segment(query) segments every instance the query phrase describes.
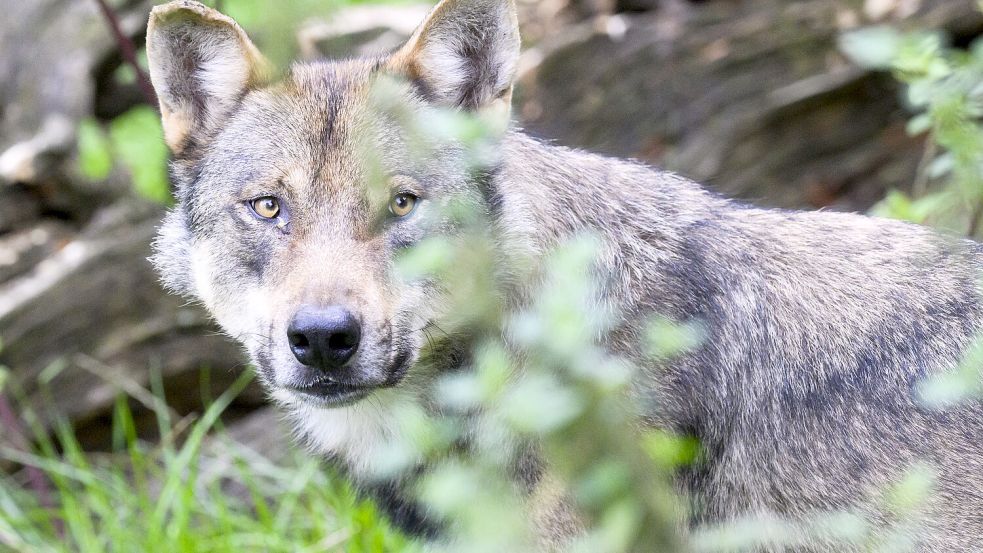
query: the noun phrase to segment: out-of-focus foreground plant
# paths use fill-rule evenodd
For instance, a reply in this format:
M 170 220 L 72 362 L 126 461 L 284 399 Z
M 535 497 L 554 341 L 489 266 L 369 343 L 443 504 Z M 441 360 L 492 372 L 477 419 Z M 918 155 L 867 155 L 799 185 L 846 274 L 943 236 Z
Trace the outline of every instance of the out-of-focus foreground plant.
M 403 279 L 436 279 L 441 285 L 444 316 L 433 326 L 432 341 L 452 340 L 471 344 L 468 366 L 463 371 L 438 376 L 432 385 L 434 412 L 409 412 L 400 418 L 410 439 L 386 457 L 393 461 L 380 468 L 379 476 L 389 478 L 426 458 L 431 468 L 415 484 L 417 495 L 447 524 L 447 552 L 538 551 L 535 538 L 541 509 L 567 504 L 570 524 L 584 530 L 566 549 L 573 551 L 685 551 L 679 529 L 685 510 L 670 484 L 670 471 L 694 459 L 697 447 L 692 441 L 642 429 L 639 408 L 628 393 L 636 370 L 629 361 L 606 351 L 599 342 L 618 319 L 601 300 L 596 256 L 601 245 L 595 236 L 581 235 L 560 244 L 543 259 L 503 258 L 490 220 L 475 198 L 466 197 L 444 208 L 444 215 L 453 218 L 457 229 L 452 236 L 435 236 L 410 249 L 398 264 Z M 501 121 L 438 109 L 417 113 L 401 105 L 382 82 L 373 97 L 388 119 L 401 122 L 409 144 L 425 156 L 447 149 L 462 151 L 473 175 L 485 174 L 496 162 L 496 143 L 503 131 Z M 666 332 L 656 332 L 657 355 L 673 354 L 696 342 L 687 330 L 664 324 Z M 516 463 L 538 464 L 545 482 L 527 501 L 523 484 L 513 481 Z M 516 295 L 529 299 L 516 306 Z
M 980 123 L 983 112 L 983 39 L 976 39 L 966 50 L 948 46 L 946 36 L 939 32 L 903 32 L 893 28 L 880 26 L 862 29 L 845 34 L 841 39 L 841 49 L 858 65 L 871 69 L 889 71 L 906 86 L 904 100 L 907 106 L 914 114 L 908 125 L 908 132 L 914 136 L 925 135 L 925 150 L 911 194 L 893 190 L 874 210 L 874 214 L 930 224 L 971 236 L 979 235 L 983 213 L 983 128 Z

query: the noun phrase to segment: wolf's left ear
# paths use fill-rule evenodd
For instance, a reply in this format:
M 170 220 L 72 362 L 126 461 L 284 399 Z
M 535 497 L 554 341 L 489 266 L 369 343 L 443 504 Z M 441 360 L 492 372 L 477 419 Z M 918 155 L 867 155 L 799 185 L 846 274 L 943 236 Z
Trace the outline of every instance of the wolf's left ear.
M 514 0 L 443 0 L 433 10 L 427 19 L 417 30 L 405 46 L 395 53 L 389 63 L 391 69 L 406 76 L 435 101 L 442 104 L 472 110 L 487 108 L 496 103 L 504 103 L 506 111 L 509 105 L 520 52 L 520 37 Z
M 268 64 L 238 24 L 230 18 L 195 1 L 178 0 L 154 8 L 151 13 L 147 32 L 147 51 L 151 78 L 159 99 L 166 142 L 176 155 L 180 155 L 192 139 L 196 139 L 215 131 L 246 91 L 261 82 L 268 72 Z

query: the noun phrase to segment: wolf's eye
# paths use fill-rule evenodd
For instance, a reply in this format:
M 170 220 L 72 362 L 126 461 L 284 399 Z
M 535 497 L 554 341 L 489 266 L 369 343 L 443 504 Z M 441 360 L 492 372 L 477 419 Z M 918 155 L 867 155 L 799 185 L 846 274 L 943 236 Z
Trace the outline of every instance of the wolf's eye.
M 419 200 L 417 196 L 409 193 L 401 193 L 395 196 L 394 196 L 390 203 L 390 210 L 396 217 L 404 217 L 413 212 Z
M 253 199 L 249 204 L 253 211 L 262 218 L 269 219 L 274 219 L 278 217 L 281 211 L 278 199 L 270 196 Z

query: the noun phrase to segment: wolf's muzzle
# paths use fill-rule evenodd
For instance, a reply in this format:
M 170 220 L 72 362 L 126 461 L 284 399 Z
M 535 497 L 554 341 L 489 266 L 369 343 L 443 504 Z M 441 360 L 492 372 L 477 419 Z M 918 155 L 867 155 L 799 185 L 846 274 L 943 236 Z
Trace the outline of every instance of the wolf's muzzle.
M 338 305 L 323 308 L 303 307 L 295 315 L 288 328 L 288 340 L 291 350 L 298 361 L 305 366 L 328 374 L 341 368 L 353 357 L 358 348 L 361 337 L 361 324 L 352 312 Z

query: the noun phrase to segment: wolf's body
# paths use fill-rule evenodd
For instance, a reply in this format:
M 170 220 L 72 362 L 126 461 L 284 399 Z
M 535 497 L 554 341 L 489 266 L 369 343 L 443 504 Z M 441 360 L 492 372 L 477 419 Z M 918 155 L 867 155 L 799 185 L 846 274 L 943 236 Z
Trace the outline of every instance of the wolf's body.
M 644 415 L 648 423 L 699 437 L 706 459 L 679 480 L 696 503 L 695 522 L 713 522 L 761 514 L 797 518 L 830 509 L 860 510 L 878 524 L 889 518 L 879 494 L 921 461 L 937 471 L 937 488 L 915 533 L 920 551 L 975 551 L 983 544 L 983 411 L 977 403 L 941 412 L 924 407 L 916 394 L 920 381 L 956 367 L 981 327 L 981 247 L 908 224 L 847 214 L 791 212 L 751 208 L 711 194 L 684 178 L 636 164 L 547 145 L 510 130 L 500 142 L 500 165 L 480 184 L 456 165 L 453 153 L 440 159 L 410 160 L 395 131 L 366 123 L 367 84 L 377 72 L 402 73 L 419 85 L 406 93 L 409 105 L 442 104 L 477 110 L 508 104 L 517 42 L 512 3 L 505 0 L 445 0 L 408 46 L 388 59 L 297 65 L 281 84 L 260 84 L 258 55 L 232 21 L 193 2 L 178 2 L 155 10 L 148 42 L 154 80 L 160 94 L 180 202 L 163 227 L 156 260 L 168 285 L 203 301 L 229 333 L 243 342 L 272 393 L 290 411 L 303 435 L 320 451 L 340 461 L 356 479 L 392 434 L 391 407 L 417 399 L 406 382 L 450 359 L 419 361 L 425 348 L 419 323 L 437 315 L 433 289 L 423 285 L 399 288 L 390 277 L 394 252 L 425 237 L 427 230 L 410 219 L 374 226 L 355 141 L 357 133 L 372 135 L 388 161 L 412 174 L 428 203 L 480 188 L 502 259 L 536 256 L 586 230 L 601 236 L 602 304 L 622 317 L 604 345 L 644 368 L 633 390 L 643 405 L 659 406 Z M 301 397 L 295 389 L 320 381 L 293 360 L 282 333 L 299 306 L 341 302 L 359 311 L 362 344 L 347 366 L 344 381 L 375 389 L 373 402 L 325 406 Z M 646 359 L 639 343 L 650 314 L 700 323 L 708 335 L 699 348 L 665 365 Z M 243 214 L 242 199 L 274 194 L 291 213 L 274 227 Z M 386 488 L 396 518 L 419 524 L 418 514 Z M 544 535 L 565 533 L 564 528 L 542 528 Z M 845 550 L 817 542 L 816 550 Z M 476 27 L 485 47 L 474 47 Z
M 856 507 L 898 481 L 922 460 L 940 472 L 921 551 L 971 551 L 983 548 L 983 410 L 977 404 L 942 412 L 924 408 L 917 389 L 927 376 L 954 369 L 979 330 L 982 314 L 978 287 L 983 258 L 978 244 L 955 241 L 914 225 L 849 214 L 790 212 L 751 208 L 710 194 L 686 179 L 638 165 L 548 146 L 517 134 L 504 141 L 505 163 L 493 184 L 502 202 L 498 213 L 502 248 L 517 247 L 546 252 L 560 240 L 588 229 L 608 240 L 604 265 L 611 271 L 605 297 L 625 318 L 610 347 L 646 366 L 644 355 L 632 348 L 644 343 L 645 313 L 659 313 L 678 321 L 701 320 L 708 333 L 701 349 L 666 366 L 648 365 L 636 391 L 642 397 L 656 396 L 660 411 L 649 413 L 653 423 L 698 436 L 707 453 L 705 464 L 685 482 L 697 499 L 703 521 L 727 519 L 751 513 L 793 516 Z

